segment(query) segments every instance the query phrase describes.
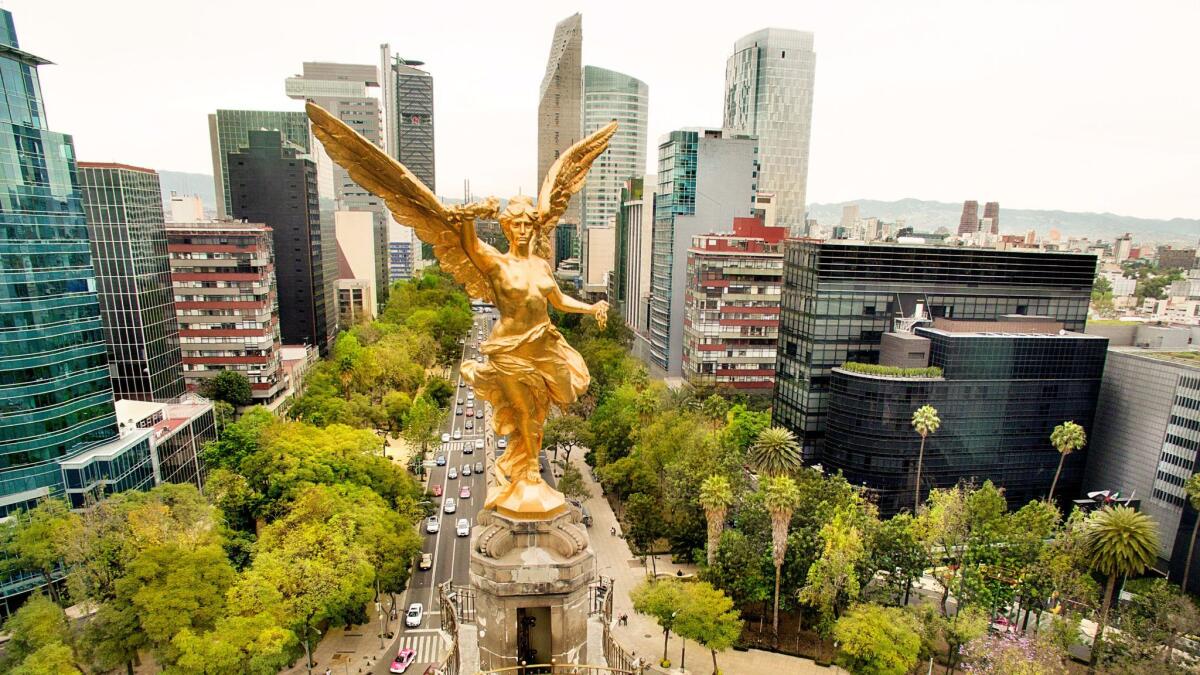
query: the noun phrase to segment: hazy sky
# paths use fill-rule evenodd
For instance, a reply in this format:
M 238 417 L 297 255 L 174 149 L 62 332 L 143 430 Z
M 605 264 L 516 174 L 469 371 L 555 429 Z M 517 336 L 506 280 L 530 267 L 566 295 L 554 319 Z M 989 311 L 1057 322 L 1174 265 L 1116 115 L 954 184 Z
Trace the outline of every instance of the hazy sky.
M 477 195 L 534 191 L 537 94 L 555 23 L 575 11 L 584 13 L 584 62 L 632 74 L 650 85 L 650 140 L 678 127 L 720 125 L 725 61 L 738 37 L 768 25 L 814 31 L 817 68 L 808 194 L 811 202 L 903 198 L 996 201 L 1007 207 L 1100 211 L 1147 217 L 1200 217 L 1200 2 L 931 1 L 913 2 L 601 2 L 327 1 L 2 0 L 14 15 L 22 48 L 57 63 L 40 69 L 51 129 L 73 134 L 81 160 L 116 161 L 162 169 L 212 173 L 205 115 L 218 108 L 302 109 L 283 94 L 283 81 L 307 60 L 378 64 L 379 45 L 388 41 L 399 55 L 424 60 L 434 77 L 438 192 L 457 196 L 466 177 Z

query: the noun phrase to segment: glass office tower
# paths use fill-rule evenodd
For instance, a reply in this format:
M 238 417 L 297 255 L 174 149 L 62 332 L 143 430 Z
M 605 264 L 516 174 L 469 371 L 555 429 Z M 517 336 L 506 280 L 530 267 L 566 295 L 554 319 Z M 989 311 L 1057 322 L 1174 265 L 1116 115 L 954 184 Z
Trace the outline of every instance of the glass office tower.
M 118 164 L 80 162 L 78 166 L 108 350 L 113 389 L 117 398 L 147 401 L 167 401 L 181 396 L 185 391 L 178 329 L 169 265 L 161 189 L 158 174 L 153 170 Z
M 617 72 L 592 66 L 585 66 L 584 74 L 583 137 L 594 133 L 613 120 L 618 121 L 618 128 L 605 151 L 596 160 L 590 170 L 581 197 L 583 228 L 611 226 L 621 206 L 620 194 L 626 179 L 644 174 L 646 160 L 648 99 L 648 86 L 639 79 Z
M 218 110 L 209 116 L 210 146 L 212 158 L 218 218 L 225 219 L 233 217 L 233 200 L 230 192 L 228 158 L 229 153 L 241 151 L 249 146 L 249 133 L 256 130 L 278 130 L 286 142 L 299 148 L 302 154 L 309 154 L 311 146 L 306 112 L 280 111 L 225 110 Z
M 0 10 L 0 178 L 3 206 L 0 210 L 0 518 L 62 488 L 62 474 L 58 461 L 119 436 L 85 216 L 81 200 L 72 137 L 47 130 L 36 67 L 50 62 L 19 49 L 11 12 Z

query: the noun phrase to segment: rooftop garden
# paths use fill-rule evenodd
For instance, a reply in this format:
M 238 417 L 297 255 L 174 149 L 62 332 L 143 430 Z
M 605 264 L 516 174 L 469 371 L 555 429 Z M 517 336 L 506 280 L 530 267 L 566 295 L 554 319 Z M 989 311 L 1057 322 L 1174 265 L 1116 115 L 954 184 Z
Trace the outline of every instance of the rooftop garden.
M 862 374 L 886 377 L 915 378 L 943 378 L 943 370 L 939 367 L 906 368 L 854 362 L 846 362 L 841 365 L 842 369 L 852 372 Z

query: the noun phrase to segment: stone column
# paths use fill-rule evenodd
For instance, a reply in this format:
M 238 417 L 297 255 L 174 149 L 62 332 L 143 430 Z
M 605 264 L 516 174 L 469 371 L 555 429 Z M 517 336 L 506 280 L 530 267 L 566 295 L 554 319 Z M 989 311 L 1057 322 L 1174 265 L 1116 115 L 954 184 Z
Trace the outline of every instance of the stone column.
M 476 594 L 476 612 L 479 635 L 479 667 L 484 670 L 520 665 L 518 655 L 518 610 L 524 609 L 543 617 L 549 616 L 549 653 L 539 652 L 534 660 L 541 663 L 588 663 L 589 657 L 587 648 L 588 586 L 595 576 L 595 560 L 580 513 L 573 508 L 559 514 L 536 520 L 523 520 L 489 510 L 480 512 L 473 534 L 470 567 L 471 584 Z M 546 626 L 534 628 L 544 639 Z M 602 654 L 595 654 L 591 660 L 602 658 Z

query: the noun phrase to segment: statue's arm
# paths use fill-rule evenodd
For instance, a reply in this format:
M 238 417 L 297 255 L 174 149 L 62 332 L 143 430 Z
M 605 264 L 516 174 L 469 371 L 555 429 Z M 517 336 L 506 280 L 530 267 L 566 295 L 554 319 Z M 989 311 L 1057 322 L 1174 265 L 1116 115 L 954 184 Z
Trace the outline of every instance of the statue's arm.
M 495 212 L 498 203 L 494 198 L 490 197 L 483 205 L 468 205 L 460 208 L 461 218 L 458 223 L 459 234 L 462 247 L 468 257 L 477 268 L 486 275 L 492 271 L 498 264 L 493 254 L 494 250 L 482 243 L 477 236 L 474 224 L 475 218 L 483 211 Z
M 585 303 L 563 293 L 555 281 L 547 298 L 552 306 L 562 312 L 594 315 L 598 317 L 602 314 L 606 314 L 609 305 L 605 300 L 592 304 Z M 544 270 L 553 277 L 548 263 L 546 263 Z

